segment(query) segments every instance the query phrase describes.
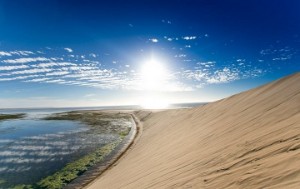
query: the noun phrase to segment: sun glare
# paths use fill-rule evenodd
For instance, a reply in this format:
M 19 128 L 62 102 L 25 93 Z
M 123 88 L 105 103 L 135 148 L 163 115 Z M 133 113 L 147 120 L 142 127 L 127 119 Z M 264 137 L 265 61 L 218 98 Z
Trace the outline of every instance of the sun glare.
M 143 98 L 140 104 L 141 107 L 145 109 L 163 109 L 168 108 L 169 104 L 166 100 L 166 99 L 163 98 L 156 95 L 154 96 L 148 96 Z
M 168 73 L 162 61 L 160 61 L 154 58 L 150 58 L 152 59 L 148 61 L 142 65 L 141 72 L 140 71 L 141 77 L 141 89 L 146 93 L 140 103 L 141 106 L 146 109 L 163 109 L 168 107 L 168 103 L 166 101 L 162 96 L 158 95 L 158 91 L 163 91 L 166 86 L 167 82 Z
M 145 90 L 159 90 L 163 89 L 163 86 L 167 78 L 167 72 L 161 62 L 153 58 L 151 60 L 145 63 L 142 67 L 141 72 L 142 88 Z

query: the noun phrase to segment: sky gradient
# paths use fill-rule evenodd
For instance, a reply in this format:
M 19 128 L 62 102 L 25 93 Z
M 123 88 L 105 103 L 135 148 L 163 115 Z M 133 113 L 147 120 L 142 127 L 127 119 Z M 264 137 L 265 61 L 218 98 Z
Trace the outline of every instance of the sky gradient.
M 105 2 L 86 0 L 82 1 L 36 0 L 18 1 L 0 0 L 0 108 L 27 107 L 59 107 L 82 106 L 128 105 L 141 104 L 151 98 L 148 102 L 161 101 L 168 103 L 195 102 L 204 102 L 216 100 L 263 84 L 295 72 L 299 71 L 300 29 L 300 1 L 294 0 L 281 1 L 277 0 L 251 1 L 184 0 L 164 1 L 113 1 Z

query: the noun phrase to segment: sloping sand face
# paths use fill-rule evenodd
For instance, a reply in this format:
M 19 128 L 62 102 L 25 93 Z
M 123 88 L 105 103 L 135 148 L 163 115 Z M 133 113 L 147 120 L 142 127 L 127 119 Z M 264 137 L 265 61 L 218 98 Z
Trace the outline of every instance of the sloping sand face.
M 197 108 L 182 110 L 173 110 L 149 114 L 141 112 L 137 114 L 143 122 L 143 131 L 137 143 L 115 167 L 105 173 L 97 180 L 88 187 L 92 189 L 104 188 L 108 189 L 127 188 L 133 189 L 152 188 L 251 188 L 299 188 L 300 184 L 300 73 L 299 73 L 258 88 Z

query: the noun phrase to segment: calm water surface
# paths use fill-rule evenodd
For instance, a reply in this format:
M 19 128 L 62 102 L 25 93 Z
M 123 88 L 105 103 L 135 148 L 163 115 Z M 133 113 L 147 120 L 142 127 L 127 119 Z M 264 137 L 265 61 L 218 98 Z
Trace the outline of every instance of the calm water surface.
M 21 119 L 0 121 L 0 188 L 9 188 L 15 185 L 22 184 L 32 184 L 49 175 L 59 170 L 67 164 L 85 155 L 106 144 L 114 141 L 119 138 L 119 134 L 100 134 L 91 131 L 89 127 L 79 122 L 73 121 L 49 120 L 42 120 L 38 118 L 46 116 L 50 113 L 62 112 L 63 110 L 55 111 L 47 109 L 42 111 L 32 110 L 23 110 L 28 116 Z M 131 122 L 126 122 L 118 120 L 111 120 L 111 124 L 118 124 L 123 127 L 124 125 L 131 126 Z M 13 113 L 11 112 L 0 112 L 1 113 Z M 14 113 L 19 113 L 20 112 L 14 111 Z

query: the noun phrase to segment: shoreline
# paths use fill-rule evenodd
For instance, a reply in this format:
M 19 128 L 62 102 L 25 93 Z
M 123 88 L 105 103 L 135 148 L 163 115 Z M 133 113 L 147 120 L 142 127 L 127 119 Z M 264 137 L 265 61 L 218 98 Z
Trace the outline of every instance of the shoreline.
M 104 160 L 95 165 L 91 168 L 65 186 L 64 189 L 76 189 L 85 188 L 100 178 L 103 173 L 104 173 L 116 164 L 130 148 L 134 143 L 135 139 L 137 138 L 140 133 L 140 130 L 141 124 L 139 120 L 134 114 L 135 113 L 128 113 L 131 117 L 132 124 L 132 128 L 128 134 L 116 148 L 114 148 L 112 152 L 104 158 Z

